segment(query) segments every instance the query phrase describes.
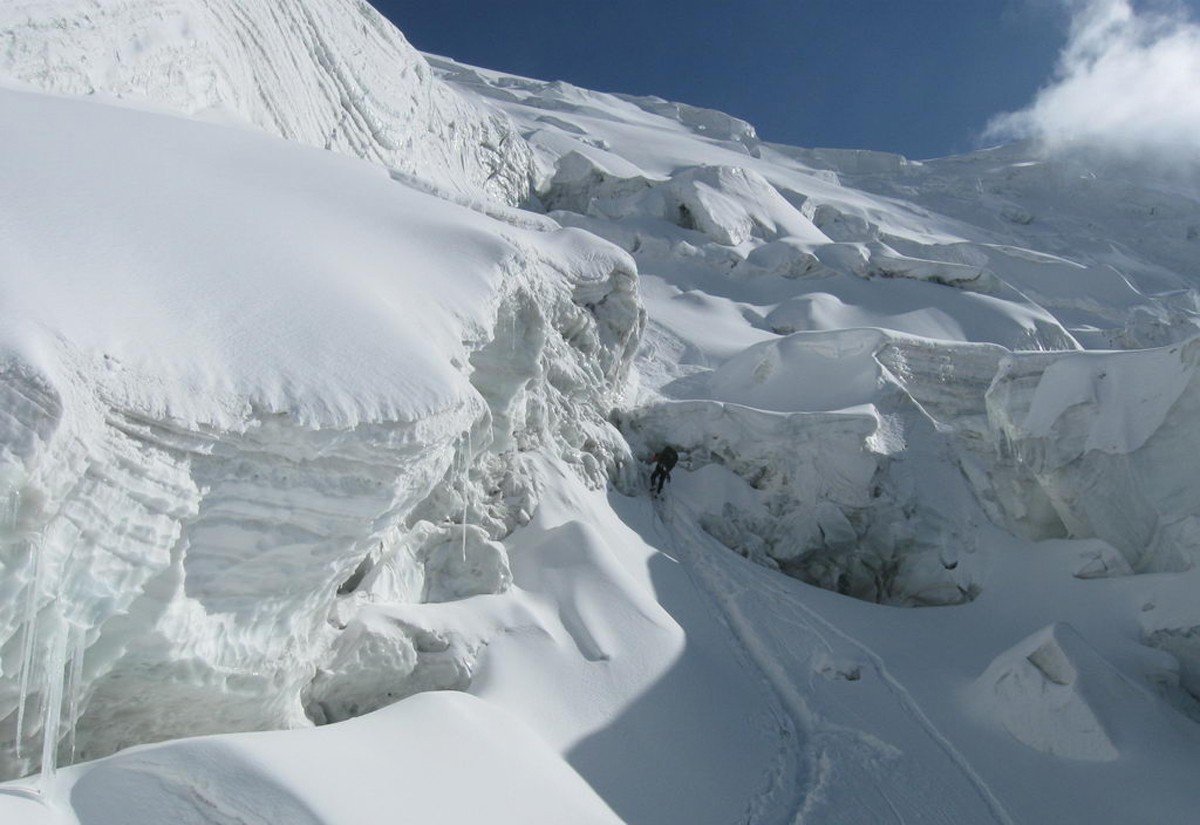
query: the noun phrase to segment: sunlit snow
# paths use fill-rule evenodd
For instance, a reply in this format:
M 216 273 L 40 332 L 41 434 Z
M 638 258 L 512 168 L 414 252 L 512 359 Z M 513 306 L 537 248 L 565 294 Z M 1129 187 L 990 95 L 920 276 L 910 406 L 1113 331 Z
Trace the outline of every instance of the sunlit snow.
M 21 823 L 246 822 L 1020 823 L 1188 821 L 1200 802 L 1200 571 L 1200 196 L 1188 179 L 1111 154 L 1019 143 L 939 160 L 766 144 L 745 121 L 697 107 L 520 78 L 419 54 L 368 5 L 351 1 L 17 0 L 0 9 L 0 527 L 0 779 L 0 821 Z M 668 443 L 682 456 L 663 497 L 647 495 L 648 458 Z

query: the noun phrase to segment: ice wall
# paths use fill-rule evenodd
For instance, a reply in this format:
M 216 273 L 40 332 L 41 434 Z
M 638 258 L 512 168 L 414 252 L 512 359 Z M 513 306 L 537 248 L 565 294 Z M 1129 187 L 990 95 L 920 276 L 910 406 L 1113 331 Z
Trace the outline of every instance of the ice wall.
M 1100 538 L 1117 548 L 1136 572 L 1178 571 L 1195 565 L 1200 544 L 1200 497 L 1193 471 L 1200 407 L 1200 338 L 1156 350 L 1067 356 L 1013 355 L 1005 359 L 986 400 L 1001 454 L 1015 463 L 1020 472 L 1009 487 L 1015 510 L 1035 498 L 1047 501 L 1053 510 L 1045 515 L 1043 530 L 1060 526 L 1071 536 Z
M 905 381 L 927 388 L 920 341 L 889 337 L 876 330 L 795 335 L 749 348 L 716 370 L 685 382 L 689 400 L 663 401 L 629 413 L 621 420 L 637 452 L 648 455 L 666 442 L 680 448 L 688 480 L 673 493 L 693 509 L 702 527 L 736 552 L 814 584 L 868 601 L 907 605 L 951 604 L 969 600 L 977 594 L 972 523 L 986 518 L 961 469 L 955 440 L 916 398 Z M 942 414 L 967 420 L 972 414 L 970 399 L 946 398 Z M 977 382 L 978 408 L 988 379 Z
M 536 219 L 517 226 L 403 184 L 375 166 L 246 132 L 36 93 L 0 91 L 0 118 L 26 127 L 0 134 L 0 173 L 11 183 L 2 220 L 23 242 L 0 253 L 0 285 L 15 318 L 0 334 L 0 497 L 6 511 L 0 534 L 0 772 L 11 777 L 36 768 L 40 742 L 87 759 L 128 745 L 197 733 L 306 725 L 365 712 L 416 690 L 463 687 L 478 651 L 359 617 L 364 604 L 457 601 L 506 589 L 511 579 L 500 538 L 531 516 L 539 497 L 524 456 L 548 453 L 595 485 L 627 466 L 626 447 L 606 418 L 623 391 L 643 322 L 633 262 L 621 251 L 587 234 Z
M 0 9 L 0 79 L 59 93 L 120 98 L 207 119 L 244 123 L 284 138 L 385 164 L 462 192 L 480 193 L 514 204 L 529 196 L 532 155 L 507 117 L 467 101 L 434 76 L 424 58 L 409 45 L 399 30 L 366 3 L 347 0 L 121 0 L 97 4 L 66 0 L 14 0 Z
M 707 531 L 741 554 L 816 584 L 865 599 L 900 604 L 937 604 L 971 599 L 982 584 L 972 553 L 980 524 L 990 521 L 1027 539 L 1098 539 L 1095 560 L 1076 572 L 1081 577 L 1187 570 L 1196 564 L 1200 505 L 1188 456 L 1196 454 L 1198 410 L 1197 339 L 1165 348 L 1115 353 L 1014 353 L 995 345 L 937 343 L 870 331 L 798 334 L 751 347 L 716 368 L 670 384 L 676 397 L 629 412 L 621 421 L 637 451 L 647 456 L 666 442 L 681 448 L 683 471 L 697 476 L 676 494 L 688 502 Z

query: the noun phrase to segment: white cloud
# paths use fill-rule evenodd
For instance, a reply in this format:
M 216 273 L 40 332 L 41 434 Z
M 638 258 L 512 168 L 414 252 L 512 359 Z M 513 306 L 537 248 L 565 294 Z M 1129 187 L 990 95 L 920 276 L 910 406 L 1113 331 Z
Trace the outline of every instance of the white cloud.
M 1200 161 L 1200 26 L 1179 3 L 1150 9 L 1136 6 L 1129 0 L 1066 0 L 1071 16 L 1070 35 L 1053 79 L 1039 91 L 1027 109 L 994 117 L 987 129 L 988 138 L 1030 138 L 1042 141 L 1052 150 L 1070 146 L 1095 147 L 1149 159 L 1187 159 Z

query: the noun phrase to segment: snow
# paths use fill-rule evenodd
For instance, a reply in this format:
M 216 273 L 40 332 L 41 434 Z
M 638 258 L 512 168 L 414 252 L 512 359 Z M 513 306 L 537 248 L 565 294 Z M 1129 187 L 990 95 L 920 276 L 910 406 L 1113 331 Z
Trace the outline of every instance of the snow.
M 61 801 L 86 813 L 83 822 L 110 824 L 163 820 L 200 825 L 223 821 L 311 823 L 349 823 L 371 821 L 397 810 L 420 822 L 549 822 L 565 816 L 582 823 L 611 823 L 620 821 L 603 801 L 554 753 L 515 719 L 490 705 L 460 693 L 426 693 L 365 718 L 330 727 L 300 731 L 196 739 L 134 750 L 67 771 L 55 791 Z M 12 809 L 29 825 L 63 822 L 51 809 L 15 800 Z
M 273 3 L 226 0 L 112 0 L 99 4 L 74 0 L 13 0 L 0 9 L 0 31 L 6 32 L 6 47 L 0 58 L 0 76 L 9 82 L 57 93 L 90 95 L 264 131 L 304 144 L 378 162 L 463 193 L 483 193 L 516 204 L 528 196 L 532 154 L 504 117 L 471 105 L 433 77 L 430 68 L 396 28 L 366 3 L 343 0 L 289 0 Z
M 1013 145 L 937 160 L 763 143 L 751 125 L 717 111 L 511 76 L 418 54 L 368 6 L 335 0 L 232 4 L 217 0 L 23 0 L 0 11 L 0 180 L 0 504 L 0 738 L 0 809 L 0 819 L 31 822 L 294 821 L 777 823 L 1187 821 L 1200 799 L 1190 773 L 1200 750 L 1200 502 L 1195 489 L 1200 192 L 1133 161 Z M 645 459 L 667 443 L 681 454 L 664 497 L 647 499 Z
M 1104 661 L 1089 650 L 1073 629 L 1065 625 L 1054 625 L 1039 632 L 1014 648 L 998 656 L 980 678 L 976 687 L 981 703 L 993 703 L 984 712 L 996 717 L 1013 737 L 1034 749 L 1056 756 L 1085 761 L 1110 761 L 1118 759 L 1119 753 L 1087 697 L 1091 692 L 1117 693 L 1116 702 L 1126 705 L 1140 697 L 1127 697 L 1121 680 Z
M 108 391 L 129 406 L 186 421 L 230 427 L 245 413 L 239 403 L 304 422 L 327 421 L 340 424 L 423 418 L 461 404 L 469 384 L 444 355 L 484 322 L 500 278 L 496 263 L 521 252 L 486 229 L 490 222 L 438 199 L 414 196 L 378 170 L 246 133 L 26 93 L 2 92 L 5 119 L 4 142 L 6 197 L 4 292 L 16 323 L 6 325 L 0 345 L 48 369 L 54 345 L 37 332 L 52 329 L 78 349 L 101 359 Z M 276 306 L 257 310 L 266 295 Z M 339 397 L 320 391 L 336 384 Z
M 547 450 L 597 483 L 625 449 L 605 417 L 625 379 L 641 320 L 632 263 L 622 251 L 577 230 L 536 223 L 527 229 L 408 186 L 378 167 L 238 129 L 44 94 L 1 90 L 0 175 L 6 182 L 0 286 L 12 319 L 1 331 L 5 499 L 17 502 L 14 540 L 4 546 L 6 608 L 0 611 L 6 739 L 27 745 L 3 754 L 7 774 L 28 771 L 35 742 L 53 743 L 65 664 L 39 665 L 35 650 L 57 650 L 66 631 L 86 636 L 79 711 L 67 720 L 82 757 L 100 756 L 130 744 L 190 734 L 302 725 L 384 702 L 357 682 L 365 671 L 384 681 L 409 678 L 413 689 L 462 687 L 478 650 L 454 648 L 461 660 L 425 662 L 403 631 L 391 634 L 397 655 L 375 661 L 371 652 L 391 647 L 360 628 L 351 607 L 329 616 L 364 581 L 375 598 L 441 602 L 507 590 L 512 577 L 499 539 L 535 508 L 537 497 L 510 446 Z

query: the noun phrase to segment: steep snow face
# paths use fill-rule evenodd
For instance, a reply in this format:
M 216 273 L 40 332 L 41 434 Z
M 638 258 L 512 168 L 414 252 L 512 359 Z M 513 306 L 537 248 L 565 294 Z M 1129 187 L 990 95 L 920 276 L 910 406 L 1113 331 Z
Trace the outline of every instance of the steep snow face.
M 479 645 L 357 617 L 362 602 L 438 603 L 505 591 L 512 579 L 501 538 L 532 514 L 539 498 L 521 453 L 538 450 L 566 463 L 594 485 L 619 472 L 627 449 L 605 417 L 620 395 L 642 329 L 633 262 L 620 250 L 581 232 L 531 217 L 514 225 L 413 189 L 376 167 L 239 130 L 41 94 L 0 90 L 0 175 L 7 183 L 0 221 L 0 291 L 11 314 L 0 335 L 0 473 L 3 502 L 0 712 L 6 742 L 2 770 L 10 776 L 30 770 L 47 700 L 71 669 L 44 662 L 46 651 L 68 648 L 82 667 L 68 692 L 78 757 L 102 755 L 124 745 L 201 732 L 295 726 L 355 715 L 417 690 L 466 686 Z
M 366 3 L 353 0 L 122 0 L 97 4 L 66 0 L 14 0 L 0 10 L 0 79 L 63 94 L 114 96 L 203 118 L 245 123 L 281 137 L 382 163 L 462 192 L 483 193 L 502 202 L 517 203 L 529 196 L 532 155 L 505 116 L 471 104 L 434 77 L 428 65 L 395 27 Z

